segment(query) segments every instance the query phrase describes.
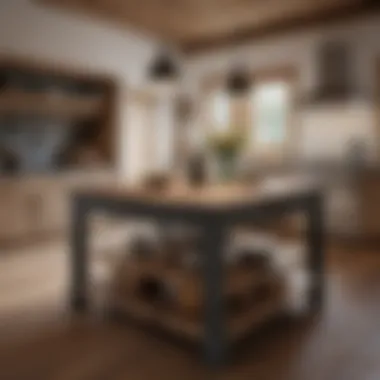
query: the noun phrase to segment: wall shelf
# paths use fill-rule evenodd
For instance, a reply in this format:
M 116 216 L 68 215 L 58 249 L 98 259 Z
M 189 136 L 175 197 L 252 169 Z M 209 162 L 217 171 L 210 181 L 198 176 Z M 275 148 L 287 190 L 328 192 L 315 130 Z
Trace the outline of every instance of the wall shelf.
M 103 110 L 104 100 L 102 96 L 96 95 L 76 95 L 56 93 L 46 93 L 14 91 L 7 90 L 0 93 L 0 114 L 7 115 L 33 115 L 51 117 L 74 119 L 88 119 L 95 118 L 102 114 Z
M 0 243 L 7 247 L 27 244 L 66 234 L 69 220 L 69 202 L 71 192 L 79 185 L 93 186 L 112 182 L 115 178 L 116 152 L 115 134 L 116 128 L 115 110 L 117 91 L 117 82 L 107 75 L 90 74 L 86 71 L 52 65 L 23 58 L 1 56 L 0 62 Z

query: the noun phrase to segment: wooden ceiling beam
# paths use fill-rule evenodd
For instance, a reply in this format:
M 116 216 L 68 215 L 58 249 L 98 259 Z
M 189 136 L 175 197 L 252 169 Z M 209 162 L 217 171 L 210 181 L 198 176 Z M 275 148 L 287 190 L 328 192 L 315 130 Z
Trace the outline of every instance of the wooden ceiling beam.
M 346 7 L 340 8 L 339 7 L 316 13 L 293 18 L 284 19 L 261 27 L 248 27 L 239 31 L 209 38 L 204 37 L 190 40 L 181 44 L 181 49 L 184 54 L 191 55 L 199 54 L 213 50 L 244 44 L 251 41 L 265 38 L 272 37 L 294 32 L 298 30 L 306 30 L 314 29 L 319 27 L 342 23 L 376 13 L 380 13 L 380 1 L 374 0 L 363 0 Z
M 197 18 L 197 22 L 191 25 L 192 28 L 188 28 L 187 33 L 183 35 L 183 40 L 194 40 L 215 37 L 217 37 L 227 32 L 231 35 L 247 28 L 260 28 L 264 25 L 271 25 L 285 20 L 303 17 L 306 15 L 317 14 L 321 12 L 328 12 L 335 9 L 342 9 L 342 7 L 355 5 L 362 0 L 288 0 L 284 1 L 274 0 L 266 0 L 265 2 L 256 0 L 248 2 L 245 0 L 241 0 L 233 3 L 229 8 L 228 12 L 205 12 Z M 206 3 L 214 0 L 207 0 Z

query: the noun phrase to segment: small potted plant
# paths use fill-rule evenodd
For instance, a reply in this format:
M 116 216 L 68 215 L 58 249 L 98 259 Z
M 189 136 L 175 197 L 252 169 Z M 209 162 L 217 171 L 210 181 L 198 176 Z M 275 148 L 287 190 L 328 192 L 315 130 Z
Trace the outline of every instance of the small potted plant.
M 216 159 L 218 167 L 219 173 L 219 177 L 224 180 L 231 180 L 236 173 L 236 167 L 237 161 L 242 150 L 244 143 L 244 137 L 242 133 L 238 132 L 237 133 L 238 129 L 232 128 L 227 131 L 216 133 L 209 136 L 209 146 Z

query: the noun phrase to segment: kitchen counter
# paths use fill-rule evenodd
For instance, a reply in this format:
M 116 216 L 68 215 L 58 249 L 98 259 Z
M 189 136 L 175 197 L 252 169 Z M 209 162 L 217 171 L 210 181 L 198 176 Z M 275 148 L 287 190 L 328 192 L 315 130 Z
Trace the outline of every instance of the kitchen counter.
M 349 237 L 372 240 L 376 239 L 380 241 L 380 204 L 380 164 L 376 162 L 369 162 L 359 165 L 351 165 L 347 162 L 325 162 L 301 163 L 288 162 L 281 164 L 274 164 L 250 168 L 249 175 L 244 177 L 246 181 L 257 181 L 263 178 L 280 177 L 301 177 L 319 183 L 325 194 L 325 204 L 326 228 L 330 236 L 342 237 Z

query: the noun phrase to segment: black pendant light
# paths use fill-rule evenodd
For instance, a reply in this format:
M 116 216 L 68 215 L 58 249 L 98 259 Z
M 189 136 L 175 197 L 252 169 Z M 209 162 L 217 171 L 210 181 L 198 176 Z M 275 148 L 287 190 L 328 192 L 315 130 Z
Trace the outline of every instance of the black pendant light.
M 172 58 L 169 53 L 163 50 L 153 61 L 149 69 L 149 76 L 151 80 L 156 81 L 172 81 L 178 78 L 179 74 L 179 70 L 175 62 Z
M 248 70 L 243 67 L 236 67 L 230 71 L 227 77 L 227 82 L 226 84 L 228 93 L 233 96 L 240 96 L 244 95 L 248 93 L 250 89 L 252 84 L 250 76 Z

